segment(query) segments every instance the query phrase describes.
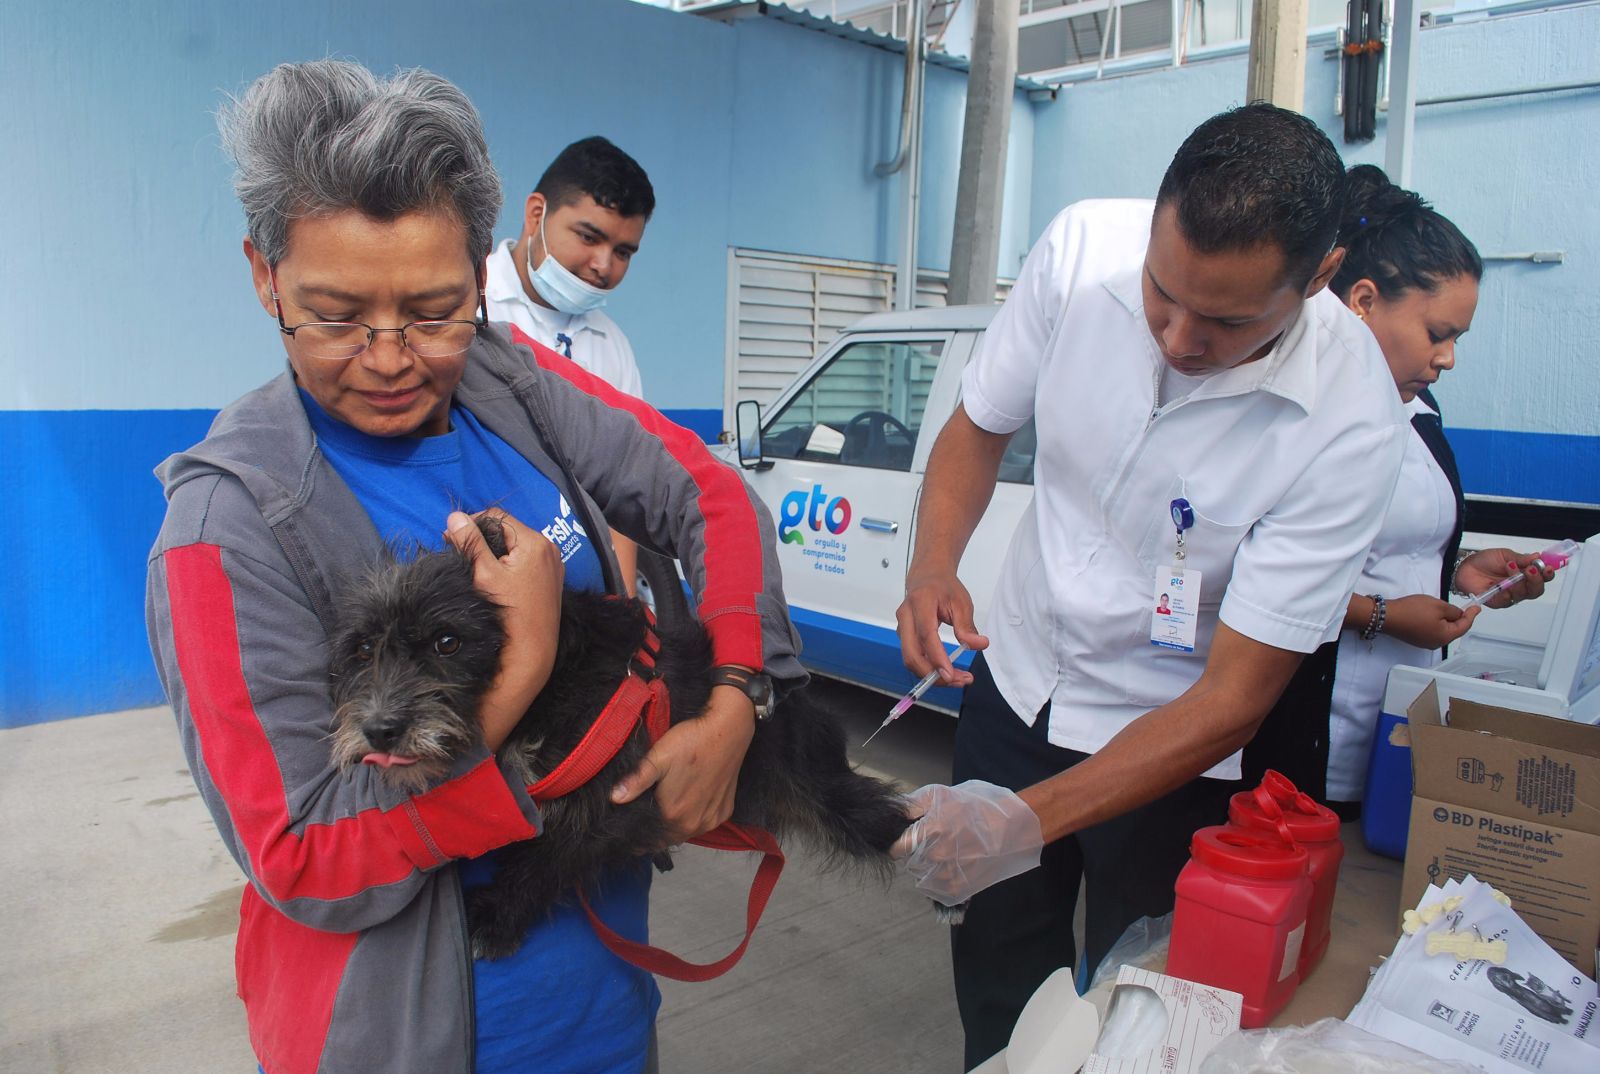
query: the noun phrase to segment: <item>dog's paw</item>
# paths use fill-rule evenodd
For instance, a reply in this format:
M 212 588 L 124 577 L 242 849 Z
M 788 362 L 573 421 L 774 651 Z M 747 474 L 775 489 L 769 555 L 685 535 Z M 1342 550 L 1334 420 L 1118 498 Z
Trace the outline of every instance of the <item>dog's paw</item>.
M 657 871 L 664 873 L 672 870 L 674 866 L 674 862 L 670 852 L 666 850 L 660 850 L 653 854 L 651 858 L 653 864 Z
M 939 923 L 953 926 L 962 924 L 969 904 L 968 902 L 963 902 L 954 906 L 946 906 L 935 901 L 929 900 L 935 918 Z
M 489 888 L 477 888 L 466 892 L 466 914 L 469 943 L 474 959 L 494 960 L 513 954 L 520 946 L 526 930 L 520 927 L 514 915 L 509 916 L 505 913 L 506 907 L 494 898 Z
M 513 954 L 519 949 L 522 937 L 518 935 L 505 935 L 486 926 L 481 925 L 470 929 L 469 933 L 472 955 L 475 960 L 495 960 L 507 957 Z

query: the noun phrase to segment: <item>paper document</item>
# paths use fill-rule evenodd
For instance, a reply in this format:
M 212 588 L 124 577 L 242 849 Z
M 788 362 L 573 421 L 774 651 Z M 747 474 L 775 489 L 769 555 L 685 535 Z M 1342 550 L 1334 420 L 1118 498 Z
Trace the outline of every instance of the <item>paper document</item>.
M 1543 1074 L 1593 1074 L 1600 1069 L 1600 1027 L 1595 1024 L 1600 1001 L 1594 981 L 1581 975 L 1524 923 L 1511 907 L 1497 901 L 1491 888 L 1471 877 L 1428 888 L 1417 910 L 1439 905 L 1419 932 L 1402 937 L 1348 1018 L 1349 1023 L 1437 1057 L 1475 1063 L 1494 1074 L 1533 1071 Z M 1489 948 L 1493 941 L 1505 940 L 1502 965 L 1481 957 L 1462 961 L 1447 953 L 1428 955 L 1429 936 L 1436 934 L 1435 949 L 1469 938 Z

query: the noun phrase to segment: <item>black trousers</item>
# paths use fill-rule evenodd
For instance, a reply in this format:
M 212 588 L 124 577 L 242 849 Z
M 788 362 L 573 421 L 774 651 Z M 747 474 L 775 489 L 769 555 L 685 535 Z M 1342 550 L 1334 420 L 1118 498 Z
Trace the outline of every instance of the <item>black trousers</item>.
M 1198 779 L 1159 799 L 1113 820 L 1077 832 L 1045 847 L 1039 868 L 988 889 L 971 900 L 963 923 L 951 929 L 956 996 L 965 1034 L 965 1069 L 971 1069 L 1005 1047 L 1019 1014 L 1033 992 L 1055 969 L 1077 965 L 1072 921 L 1081 885 L 1087 898 L 1084 963 L 1092 972 L 1129 924 L 1145 916 L 1161 916 L 1173 910 L 1175 881 L 1187 859 L 1189 842 L 1195 829 L 1225 821 L 1228 796 L 1241 786 L 1236 782 Z M 1084 760 L 1089 755 L 1047 743 L 1048 702 L 1030 729 L 1006 704 L 980 654 L 971 667 L 976 679 L 966 690 L 956 731 L 953 780 L 981 779 L 1017 790 L 1044 780 Z
M 1298 789 L 1319 802 L 1325 802 L 1332 696 L 1336 673 L 1338 643 L 1335 639 L 1306 657 L 1242 754 L 1242 775 L 1245 786 L 1257 786 L 1268 769 L 1275 769 L 1295 783 Z

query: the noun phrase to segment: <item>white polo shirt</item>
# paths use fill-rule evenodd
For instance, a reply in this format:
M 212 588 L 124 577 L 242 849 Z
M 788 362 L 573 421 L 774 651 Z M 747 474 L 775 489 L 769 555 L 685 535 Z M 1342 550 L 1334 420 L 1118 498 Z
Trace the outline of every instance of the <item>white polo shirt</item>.
M 485 290 L 490 320 L 515 324 L 535 340 L 564 354 L 567 346 L 556 339 L 562 333 L 570 339 L 571 358 L 584 369 L 629 395 L 642 398 L 642 381 L 630 343 L 620 328 L 609 316 L 599 310 L 577 315 L 568 315 L 536 303 L 525 294 L 513 258 L 514 240 L 507 239 L 497 246 L 487 259 L 488 271 Z
M 985 655 L 1002 696 L 1030 724 L 1046 699 L 1051 702 L 1049 742 L 1094 753 L 1136 718 L 1184 693 L 1201 675 L 1219 617 L 1234 630 L 1268 645 L 1307 653 L 1338 634 L 1347 602 L 1395 487 L 1408 426 L 1380 350 L 1367 328 L 1327 291 L 1308 301 L 1267 357 L 1211 376 L 1178 401 L 1158 407 L 1156 392 L 1166 366 L 1144 319 L 1141 276 L 1154 206 L 1150 201 L 1106 200 L 1076 203 L 1059 214 L 1030 253 L 1010 296 L 964 372 L 963 404 L 976 425 L 996 433 L 1012 432 L 1038 413 L 1034 497 L 1006 553 L 989 623 L 979 624 L 992 641 Z M 1169 506 L 1178 496 L 1190 501 L 1196 522 L 1185 534 L 1186 568 L 1203 572 L 1195 652 L 1159 648 L 1149 643 L 1156 573 L 1174 562 L 1175 541 Z M 1207 775 L 1236 778 L 1238 754 L 1211 768 Z

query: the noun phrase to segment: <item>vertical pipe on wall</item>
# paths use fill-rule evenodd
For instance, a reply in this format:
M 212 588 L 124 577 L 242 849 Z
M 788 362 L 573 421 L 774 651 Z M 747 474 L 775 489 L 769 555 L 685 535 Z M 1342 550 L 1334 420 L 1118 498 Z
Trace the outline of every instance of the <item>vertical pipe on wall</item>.
M 908 149 L 902 181 L 902 217 L 901 250 L 896 276 L 895 310 L 915 309 L 918 254 L 918 228 L 922 163 L 922 138 L 924 109 L 926 12 L 927 0 L 911 0 L 907 44 L 909 54 L 907 91 L 911 94 Z
M 882 178 L 903 171 L 901 186 L 901 249 L 897 264 L 894 309 L 909 310 L 915 307 L 917 251 L 917 226 L 920 197 L 921 147 L 923 103 L 926 0 L 911 0 L 902 102 L 899 145 L 895 160 L 875 165 L 874 174 Z
M 903 205 L 902 252 L 896 278 L 896 309 L 909 310 L 916 307 L 918 251 L 922 167 L 925 70 L 919 42 L 911 150 L 904 178 Z M 922 33 L 922 23 L 918 20 L 917 32 Z M 920 6 L 926 0 L 914 0 Z

